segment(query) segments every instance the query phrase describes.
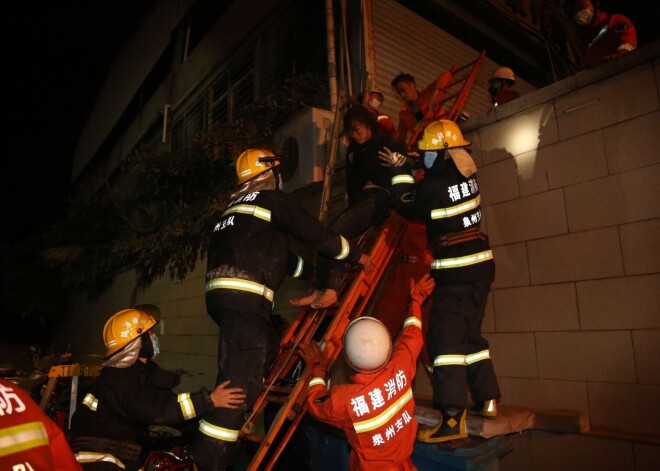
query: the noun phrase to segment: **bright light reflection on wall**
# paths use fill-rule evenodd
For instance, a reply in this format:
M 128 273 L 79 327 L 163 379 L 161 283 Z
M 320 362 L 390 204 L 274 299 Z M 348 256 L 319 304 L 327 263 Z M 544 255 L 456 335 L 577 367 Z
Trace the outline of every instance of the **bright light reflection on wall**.
M 505 151 L 514 157 L 517 167 L 518 176 L 524 179 L 528 179 L 532 177 L 534 170 L 538 146 L 540 141 L 540 134 L 550 114 L 544 113 L 543 107 L 538 110 L 528 113 L 523 117 L 518 117 L 513 125 L 508 128 L 506 137 L 504 141 L 505 145 Z

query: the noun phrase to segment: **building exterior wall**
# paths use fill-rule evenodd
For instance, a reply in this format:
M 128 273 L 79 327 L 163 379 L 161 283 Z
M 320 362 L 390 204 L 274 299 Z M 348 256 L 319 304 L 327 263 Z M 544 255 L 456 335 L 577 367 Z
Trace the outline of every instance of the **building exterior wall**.
M 74 153 L 73 170 L 74 181 L 90 161 L 119 119 L 145 78 L 169 43 L 172 32 L 178 25 L 191 6 L 193 0 L 172 0 L 158 3 L 150 16 L 126 46 L 108 74 L 107 78 L 99 94 L 96 105 L 89 116 Z M 126 142 L 129 146 L 125 151 L 129 151 L 138 141 Z
M 510 469 L 649 469 L 639 465 L 659 459 L 660 383 L 660 247 L 660 154 L 657 147 L 657 133 L 660 128 L 660 44 L 656 42 L 612 63 L 579 74 L 497 109 L 496 116 L 479 115 L 462 127 L 477 157 L 486 229 L 494 249 L 497 271 L 484 326 L 502 389 L 502 403 L 548 409 L 567 409 L 587 412 L 594 435 L 589 438 L 536 433 L 517 440 L 534 451 L 524 467 L 515 464 L 522 454 L 513 452 Z M 619 438 L 646 435 L 648 445 L 633 445 Z M 555 451 L 541 457 L 538 453 L 541 441 Z M 562 462 L 561 456 L 581 456 L 582 462 Z
M 660 461 L 660 405 L 660 315 L 660 153 L 656 145 L 660 121 L 660 41 L 620 59 L 580 73 L 498 108 L 494 114 L 479 114 L 461 125 L 477 163 L 484 215 L 482 222 L 494 251 L 496 274 L 483 325 L 500 384 L 503 404 L 542 409 L 581 411 L 589 416 L 591 431 L 587 436 L 530 431 L 512 437 L 515 450 L 501 460 L 501 470 L 565 470 L 606 469 L 647 470 Z M 420 366 L 415 382 L 415 397 L 431 399 L 432 389 L 428 376 Z
M 660 157 L 654 135 L 660 127 L 660 102 L 658 98 L 658 59 L 633 66 L 606 78 L 587 81 L 603 69 L 587 71 L 570 78 L 571 90 L 558 89 L 558 94 L 531 106 L 512 107 L 500 116 L 467 123 L 465 131 L 480 161 L 479 180 L 483 194 L 484 219 L 498 266 L 487 323 L 492 352 L 503 387 L 503 402 L 558 409 L 576 409 L 589 413 L 592 427 L 656 436 L 660 410 L 650 398 L 660 398 L 660 370 L 655 359 L 660 355 L 660 250 L 656 242 L 660 239 Z
M 437 79 L 440 73 L 451 69 L 454 65 L 461 66 L 476 60 L 481 51 L 472 48 L 394 0 L 373 1 L 373 19 L 375 58 L 375 73 L 376 85 L 385 96 L 385 100 L 381 107 L 381 112 L 390 116 L 396 124 L 398 120 L 398 113 L 403 103 L 391 86 L 391 80 L 401 72 L 409 73 L 414 76 L 418 88 L 422 90 Z M 489 58 L 486 50 L 486 55 L 464 107 L 464 111 L 473 116 L 486 111 L 492 106 L 488 92 L 488 80 L 500 65 Z M 523 95 L 536 90 L 534 86 L 519 78 L 513 87 Z M 450 89 L 454 94 L 458 91 L 459 87 Z M 465 76 L 467 70 L 459 75 Z

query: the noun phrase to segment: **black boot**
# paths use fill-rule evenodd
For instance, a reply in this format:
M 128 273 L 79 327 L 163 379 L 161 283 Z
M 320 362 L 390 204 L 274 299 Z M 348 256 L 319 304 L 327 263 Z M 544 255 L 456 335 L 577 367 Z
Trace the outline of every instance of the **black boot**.
M 440 410 L 441 414 L 441 418 L 437 425 L 432 428 L 420 429 L 417 435 L 417 439 L 422 442 L 429 443 L 438 443 L 467 438 L 466 417 L 466 410 L 455 408 L 445 408 Z

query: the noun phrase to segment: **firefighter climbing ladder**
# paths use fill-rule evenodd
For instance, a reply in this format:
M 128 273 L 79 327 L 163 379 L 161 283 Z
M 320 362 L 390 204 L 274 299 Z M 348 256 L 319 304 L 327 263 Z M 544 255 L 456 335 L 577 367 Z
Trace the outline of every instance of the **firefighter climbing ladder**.
M 306 368 L 298 347 L 301 342 L 313 339 L 319 341 L 331 365 L 340 353 L 343 333 L 350 321 L 361 315 L 368 304 L 371 296 L 383 275 L 404 231 L 407 221 L 393 211 L 381 226 L 368 231 L 359 243 L 362 249 L 368 251 L 374 262 L 374 270 L 367 276 L 363 270 L 349 272 L 345 277 L 339 291 L 339 307 L 303 310 L 292 324 L 281 342 L 281 348 L 261 393 L 255 403 L 252 414 L 243 426 L 240 439 L 259 443 L 259 447 L 247 469 L 251 471 L 268 470 L 272 468 L 306 412 L 306 402 L 308 383 L 311 378 L 311 371 Z M 268 403 L 281 404 L 277 414 L 264 437 L 254 433 L 256 418 L 263 413 Z

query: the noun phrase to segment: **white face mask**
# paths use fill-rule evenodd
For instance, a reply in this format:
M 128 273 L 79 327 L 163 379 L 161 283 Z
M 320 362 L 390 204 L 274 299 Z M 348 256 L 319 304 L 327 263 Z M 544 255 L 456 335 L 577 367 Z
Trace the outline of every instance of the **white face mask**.
M 590 24 L 591 21 L 593 16 L 592 10 L 588 8 L 583 10 L 582 10 L 575 13 L 574 18 L 575 22 L 579 25 L 584 26 Z
M 377 110 L 378 109 L 380 105 L 380 101 L 379 100 L 374 98 L 374 99 L 371 100 L 369 104 L 370 104 L 371 107 Z

